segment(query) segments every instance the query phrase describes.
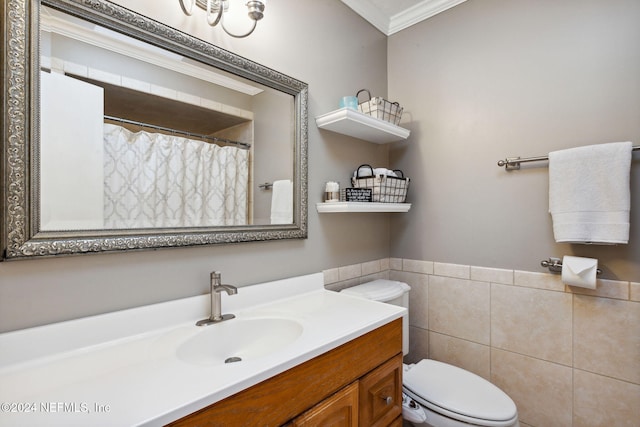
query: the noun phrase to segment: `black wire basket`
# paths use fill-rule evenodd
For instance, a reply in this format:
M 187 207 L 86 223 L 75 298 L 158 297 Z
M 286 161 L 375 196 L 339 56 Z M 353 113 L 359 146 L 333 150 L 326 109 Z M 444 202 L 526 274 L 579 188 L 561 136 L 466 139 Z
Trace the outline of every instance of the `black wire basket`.
M 372 190 L 372 201 L 383 203 L 405 203 L 410 181 L 401 170 L 393 170 L 398 176 L 397 177 L 379 174 L 375 176 L 373 168 L 366 164 L 361 166 L 357 169 L 356 176 L 352 177 L 352 186 L 355 188 L 367 188 Z M 366 170 L 361 174 L 361 168 L 369 168 L 370 174 L 365 176 Z
M 359 97 L 360 93 L 365 92 L 367 93 L 369 98 L 368 100 L 358 104 L 358 109 L 361 113 L 398 125 L 402 117 L 403 109 L 397 102 L 391 102 L 381 97 L 372 97 L 368 89 L 362 89 L 357 92 L 356 97 Z

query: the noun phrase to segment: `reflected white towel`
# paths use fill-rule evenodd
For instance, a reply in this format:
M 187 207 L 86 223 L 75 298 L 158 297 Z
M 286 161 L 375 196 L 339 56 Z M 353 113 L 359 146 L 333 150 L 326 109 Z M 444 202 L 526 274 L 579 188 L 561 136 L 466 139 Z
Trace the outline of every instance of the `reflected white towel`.
M 607 244 L 627 244 L 629 235 L 630 187 L 630 169 L 632 153 L 632 142 L 620 142 L 587 146 L 553 152 L 549 153 L 549 211 L 552 215 L 555 240 L 561 242 Z
M 271 224 L 293 224 L 293 184 L 291 180 L 278 180 L 273 183 L 272 190 L 271 213 Z

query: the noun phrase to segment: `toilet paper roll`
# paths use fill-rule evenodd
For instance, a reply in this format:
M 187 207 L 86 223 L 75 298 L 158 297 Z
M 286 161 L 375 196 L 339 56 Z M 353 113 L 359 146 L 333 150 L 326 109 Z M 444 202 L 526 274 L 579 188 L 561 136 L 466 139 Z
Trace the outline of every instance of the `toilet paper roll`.
M 598 261 L 597 259 L 569 256 L 564 256 L 562 266 L 562 282 L 567 285 L 581 287 L 591 289 L 596 289 L 597 284 L 596 279 Z

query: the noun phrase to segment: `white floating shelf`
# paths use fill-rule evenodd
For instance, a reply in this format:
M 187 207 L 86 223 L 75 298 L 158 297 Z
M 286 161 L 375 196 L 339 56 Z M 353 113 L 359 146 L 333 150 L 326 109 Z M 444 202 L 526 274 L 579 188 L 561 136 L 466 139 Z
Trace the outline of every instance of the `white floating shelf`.
M 316 205 L 318 213 L 332 213 L 355 212 L 408 212 L 411 206 L 411 203 L 388 203 L 366 202 L 327 202 L 325 203 L 317 203 Z
M 316 117 L 316 124 L 320 128 L 361 139 L 370 142 L 381 144 L 407 139 L 410 133 L 410 131 L 394 124 L 359 112 L 355 110 L 346 108 L 342 108 Z

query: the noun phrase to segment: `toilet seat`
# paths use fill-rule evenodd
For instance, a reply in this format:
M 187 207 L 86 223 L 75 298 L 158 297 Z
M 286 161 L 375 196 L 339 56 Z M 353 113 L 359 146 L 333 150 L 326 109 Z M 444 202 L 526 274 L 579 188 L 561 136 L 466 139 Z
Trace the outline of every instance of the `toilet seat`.
M 486 380 L 472 373 L 448 364 L 429 359 L 425 359 L 406 369 L 403 378 L 403 386 L 405 393 L 422 405 L 431 410 L 453 419 L 481 426 L 492 427 L 508 427 L 513 425 L 517 419 L 517 410 L 513 401 L 500 389 Z

